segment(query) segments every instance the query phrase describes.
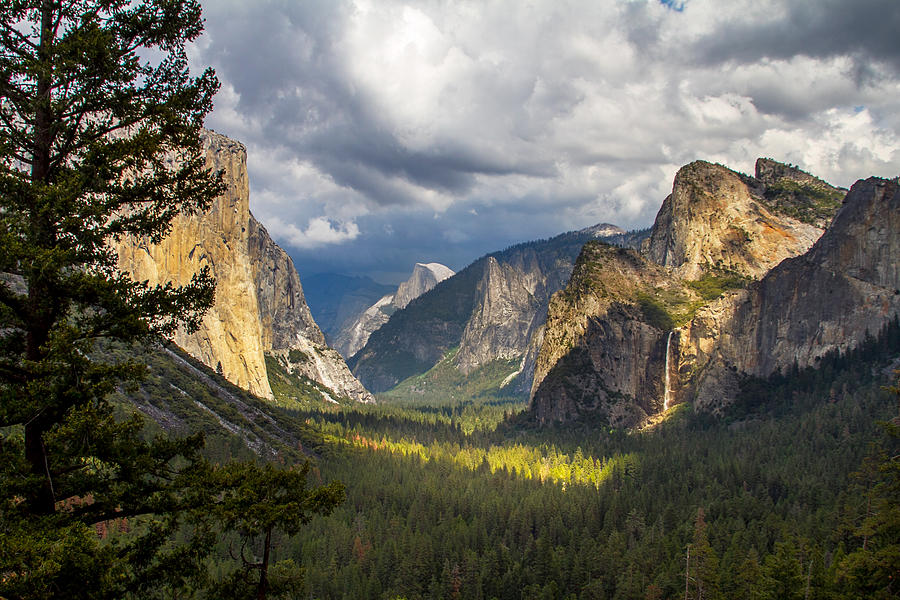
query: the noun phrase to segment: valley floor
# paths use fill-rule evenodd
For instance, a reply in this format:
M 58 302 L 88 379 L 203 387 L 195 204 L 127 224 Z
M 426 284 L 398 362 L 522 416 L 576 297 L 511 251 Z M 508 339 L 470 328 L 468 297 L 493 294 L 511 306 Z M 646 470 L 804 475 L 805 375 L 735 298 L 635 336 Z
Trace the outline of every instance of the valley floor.
M 769 402 L 728 422 L 713 422 L 692 413 L 687 405 L 672 409 L 663 421 L 643 432 L 598 431 L 587 423 L 544 431 L 528 427 L 522 417 L 511 417 L 495 428 L 464 432 L 452 410 L 436 407 L 296 414 L 322 433 L 326 441 L 319 464 L 323 482 L 336 477 L 347 484 L 347 501 L 331 518 L 315 520 L 301 537 L 281 542 L 281 555 L 303 558 L 308 592 L 315 598 L 684 598 L 686 553 L 690 547 L 688 598 L 806 598 L 857 597 L 862 585 L 878 585 L 858 570 L 868 506 L 873 506 L 879 473 L 862 467 L 873 442 L 892 443 L 876 422 L 896 415 L 897 399 L 882 388 L 883 381 L 849 372 L 828 383 L 784 383 L 772 390 Z

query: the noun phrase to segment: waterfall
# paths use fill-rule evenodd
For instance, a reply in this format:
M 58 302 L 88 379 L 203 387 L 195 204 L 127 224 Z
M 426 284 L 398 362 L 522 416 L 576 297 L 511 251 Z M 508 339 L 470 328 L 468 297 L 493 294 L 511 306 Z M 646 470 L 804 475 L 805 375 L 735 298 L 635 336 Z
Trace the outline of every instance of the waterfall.
M 675 330 L 671 330 L 668 335 L 667 339 L 666 350 L 665 369 L 664 410 L 668 410 L 670 401 L 670 347 L 672 336 Z

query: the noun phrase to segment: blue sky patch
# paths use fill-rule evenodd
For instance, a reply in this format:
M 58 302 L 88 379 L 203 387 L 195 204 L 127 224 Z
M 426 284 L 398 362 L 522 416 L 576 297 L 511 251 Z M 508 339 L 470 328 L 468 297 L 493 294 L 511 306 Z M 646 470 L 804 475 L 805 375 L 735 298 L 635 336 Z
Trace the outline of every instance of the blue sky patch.
M 659 0 L 660 3 L 675 11 L 680 12 L 684 11 L 685 0 Z

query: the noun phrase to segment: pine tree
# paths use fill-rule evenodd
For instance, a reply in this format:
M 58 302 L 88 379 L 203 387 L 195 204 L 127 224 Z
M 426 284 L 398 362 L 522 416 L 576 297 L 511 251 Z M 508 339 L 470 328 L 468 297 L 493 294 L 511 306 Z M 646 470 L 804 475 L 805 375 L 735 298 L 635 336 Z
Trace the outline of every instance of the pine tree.
M 213 517 L 224 524 L 226 529 L 239 532 L 241 539 L 237 557 L 242 563 L 230 576 L 219 582 L 219 589 L 214 592 L 214 597 L 253 598 L 264 600 L 268 594 L 288 594 L 292 597 L 299 593 L 302 573 L 294 561 L 288 559 L 276 562 L 271 558 L 274 547 L 273 535 L 279 531 L 290 535 L 298 533 L 315 514 L 328 514 L 344 500 L 344 486 L 336 482 L 310 490 L 305 486 L 310 466 L 307 462 L 295 469 L 278 469 L 270 464 L 260 466 L 243 463 L 231 463 L 217 469 L 210 480 L 214 488 L 224 490 L 214 504 Z M 254 570 L 259 577 L 252 577 Z
M 840 561 L 838 568 L 838 582 L 846 593 L 870 598 L 883 599 L 900 597 L 900 415 L 883 425 L 886 437 L 877 449 L 865 460 L 862 468 L 856 475 L 862 488 L 866 508 L 860 522 L 854 529 L 853 533 L 858 546 Z M 900 400 L 900 382 L 889 390 Z
M 687 563 L 689 584 L 686 594 L 693 600 L 712 600 L 719 597 L 718 557 L 708 540 L 707 527 L 704 509 L 699 507 L 694 525 L 693 541 L 689 550 L 690 554 L 689 563 Z
M 774 552 L 766 557 L 763 563 L 761 578 L 764 593 L 763 597 L 772 600 L 798 600 L 802 597 L 804 580 L 801 565 L 798 559 L 796 549 L 791 543 L 783 542 L 776 542 Z
M 181 582 L 195 547 L 208 541 L 199 529 L 188 544 L 165 551 L 166 533 L 176 525 L 180 511 L 208 500 L 209 491 L 195 485 L 206 469 L 198 454 L 202 439 L 143 441 L 140 418 L 116 419 L 106 396 L 111 390 L 142 375 L 142 366 L 121 358 L 129 344 L 155 340 L 179 326 L 194 327 L 212 300 L 214 283 L 205 271 L 185 287 L 146 286 L 119 272 L 112 244 L 125 235 L 145 236 L 156 242 L 166 235 L 175 214 L 203 209 L 222 189 L 219 177 L 206 169 L 198 133 L 218 85 L 211 69 L 194 78 L 188 71 L 185 46 L 202 32 L 200 5 L 196 0 L 13 0 L 0 4 L 0 429 L 0 597 L 119 597 L 129 591 L 148 597 L 151 587 Z M 158 515 L 134 534 L 102 544 L 92 528 L 97 524 L 143 515 Z

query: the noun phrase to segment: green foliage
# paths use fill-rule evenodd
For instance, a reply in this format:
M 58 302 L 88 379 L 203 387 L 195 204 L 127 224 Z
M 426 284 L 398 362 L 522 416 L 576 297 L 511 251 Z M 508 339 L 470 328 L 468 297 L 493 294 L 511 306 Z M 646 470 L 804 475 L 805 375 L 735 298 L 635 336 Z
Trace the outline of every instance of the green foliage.
M 144 575 L 166 560 L 165 535 L 178 519 L 158 516 L 143 534 L 114 545 L 101 544 L 87 534 L 92 527 L 109 521 L 145 515 L 174 515 L 200 501 L 194 490 L 202 441 L 198 438 L 141 440 L 142 424 L 138 418 L 116 419 L 106 396 L 122 382 L 139 378 L 144 368 L 135 360 L 110 360 L 102 351 L 107 340 L 149 341 L 180 326 L 194 328 L 213 298 L 213 282 L 205 270 L 185 286 L 147 286 L 119 272 L 113 244 L 126 235 L 162 239 L 176 214 L 203 209 L 222 189 L 220 179 L 206 169 L 198 131 L 218 86 L 212 70 L 192 78 L 188 72 L 185 47 L 203 30 L 199 3 L 187 0 L 132 2 L 126 0 L 57 2 L 25 0 L 0 7 L 0 98 L 0 302 L 0 428 L 13 434 L 3 445 L 3 486 L 0 546 L 18 546 L 22 539 L 33 538 L 35 552 L 3 557 L 0 596 L 39 597 L 66 588 L 65 597 L 115 598 L 144 587 Z
M 676 327 L 675 320 L 661 300 L 648 293 L 639 293 L 637 296 L 637 302 L 645 322 L 658 329 L 664 331 L 668 331 Z
M 843 548 L 860 548 L 865 535 L 869 555 L 890 547 L 896 537 L 888 527 L 880 537 L 863 528 L 868 489 L 885 491 L 878 466 L 870 483 L 848 484 L 878 432 L 873 420 L 894 415 L 896 399 L 881 389 L 882 380 L 872 378 L 881 368 L 877 353 L 870 355 L 865 377 L 849 363 L 834 364 L 828 377 L 838 390 L 836 395 L 774 382 L 767 392 L 779 398 L 789 386 L 791 401 L 782 409 L 710 423 L 686 409 L 651 431 L 629 433 L 597 429 L 581 424 L 542 430 L 509 420 L 500 426 L 464 432 L 454 406 L 352 406 L 300 411 L 270 407 L 271 414 L 288 428 L 299 422 L 320 432 L 319 459 L 306 475 L 308 482 L 345 480 L 347 498 L 326 521 L 315 516 L 294 536 L 272 529 L 269 591 L 280 585 L 285 597 L 444 598 L 548 598 L 684 597 L 686 546 L 692 543 L 691 596 L 696 598 L 702 580 L 705 598 L 718 587 L 720 597 L 772 598 L 782 593 L 804 597 L 809 576 L 809 598 L 869 597 L 869 571 L 855 571 Z M 241 535 L 229 534 L 210 564 L 214 597 L 246 597 L 258 591 L 259 571 L 240 562 Z M 264 534 L 245 547 L 247 562 L 257 565 L 264 553 Z M 890 444 L 870 464 L 898 453 Z M 483 420 L 491 405 L 469 406 Z M 704 561 L 693 548 L 709 547 Z M 704 507 L 703 526 L 698 525 L 698 506 Z M 255 514 L 241 505 L 232 514 Z M 882 512 L 875 495 L 870 506 Z
M 272 566 L 273 534 L 279 530 L 289 535 L 296 535 L 315 514 L 329 515 L 345 498 L 343 485 L 335 481 L 311 490 L 307 489 L 307 476 L 311 466 L 308 461 L 295 469 L 279 469 L 270 464 L 258 465 L 232 462 L 215 469 L 208 483 L 215 489 L 223 491 L 214 506 L 214 518 L 227 529 L 240 532 L 241 540 L 239 555 L 241 564 L 232 573 L 223 578 L 217 589 L 213 588 L 212 593 L 217 597 L 252 598 L 279 597 L 283 593 L 293 598 L 302 579 L 302 573 L 293 561 L 282 561 Z M 248 573 L 258 571 L 258 578 L 254 586 L 249 585 Z M 250 550 L 252 554 L 248 556 L 247 550 L 257 545 L 260 551 Z M 270 569 L 274 567 L 276 577 L 270 578 Z
M 277 405 L 260 399 L 232 384 L 173 345 L 163 350 L 134 348 L 128 353 L 148 366 L 146 377 L 126 395 L 119 393 L 111 395 L 112 402 L 120 408 L 120 418 L 133 413 L 135 406 L 156 418 L 145 426 L 145 435 L 164 432 L 171 436 L 180 436 L 202 432 L 205 442 L 202 453 L 209 460 L 222 464 L 232 460 L 257 460 L 262 456 L 290 463 L 305 459 L 304 450 L 315 450 L 322 446 L 322 436 L 299 419 L 278 409 Z
M 692 543 L 690 597 L 699 597 L 699 582 L 703 581 L 703 597 L 766 598 L 805 593 L 809 576 L 809 598 L 869 597 L 840 583 L 841 547 L 849 547 L 851 530 L 841 534 L 846 502 L 865 509 L 864 494 L 849 485 L 849 474 L 857 468 L 877 430 L 872 419 L 893 415 L 895 402 L 870 375 L 881 367 L 870 355 L 865 378 L 848 364 L 834 365 L 828 376 L 840 391 L 833 397 L 817 388 L 790 388 L 792 401 L 782 410 L 712 422 L 684 410 L 652 431 L 633 433 L 602 431 L 580 423 L 541 430 L 510 420 L 496 428 L 463 433 L 444 408 L 381 406 L 297 415 L 319 429 L 336 450 L 320 463 L 323 477 L 347 481 L 348 501 L 326 522 L 314 519 L 298 538 L 283 545 L 283 556 L 304 556 L 306 594 L 314 597 L 499 598 L 684 597 L 686 546 Z M 779 398 L 787 381 L 773 385 L 767 392 Z M 698 525 L 698 506 L 704 507 L 703 526 Z
M 199 3 L 193 0 L 78 0 L 72 1 L 25 0 L 0 4 L 0 377 L 0 598 L 171 598 L 198 588 L 206 577 L 203 561 L 215 542 L 210 507 L 233 493 L 234 481 L 219 481 L 202 455 L 203 437 L 199 433 L 180 438 L 150 434 L 139 415 L 111 396 L 120 390 L 138 395 L 147 410 L 171 419 L 176 428 L 210 423 L 182 407 L 192 401 L 223 426 L 265 414 L 214 382 L 213 376 L 180 359 L 208 386 L 205 393 L 190 398 L 191 376 L 137 383 L 147 371 L 145 351 L 180 326 L 191 332 L 213 300 L 214 283 L 206 269 L 181 288 L 168 284 L 151 287 L 118 271 L 117 243 L 130 236 L 156 243 L 168 233 L 174 216 L 204 209 L 224 188 L 220 177 L 207 169 L 199 130 L 218 85 L 211 69 L 194 78 L 188 71 L 186 47 L 203 31 Z M 272 418 L 267 425 L 248 427 L 247 436 L 263 452 L 272 438 L 289 439 Z M 292 493 L 278 486 L 297 483 L 244 464 L 244 476 L 267 475 L 271 493 Z M 252 514 L 280 501 L 281 496 L 245 499 L 245 513 Z
M 864 462 L 861 470 L 855 474 L 858 497 L 865 502 L 847 508 L 852 520 L 847 543 L 853 549 L 841 560 L 837 570 L 842 589 L 847 593 L 875 599 L 897 598 L 900 594 L 897 578 L 900 571 L 900 417 L 895 417 L 892 421 L 883 424 L 885 434 Z M 900 386 L 890 388 L 891 393 L 900 399 Z
M 288 364 L 282 359 L 267 353 L 265 360 L 268 379 L 276 401 L 279 405 L 290 408 L 304 409 L 327 406 L 329 404 L 348 404 L 354 401 L 339 395 L 329 388 L 318 382 L 312 380 L 307 377 L 293 372 Z M 300 363 L 289 356 L 290 362 L 294 364 Z M 301 352 L 303 356 L 309 358 L 306 354 Z
M 686 567 L 688 571 L 686 588 L 688 598 L 695 600 L 712 600 L 719 597 L 719 559 L 715 551 L 710 544 L 707 532 L 707 525 L 703 508 L 699 508 L 694 523 L 693 539 L 686 556 Z
M 691 320 L 698 309 L 704 303 L 692 299 L 690 295 L 682 290 L 662 288 L 655 288 L 651 290 L 636 292 L 635 299 L 645 321 L 652 326 L 663 331 L 667 331 L 685 324 Z
M 741 288 L 746 286 L 748 282 L 747 278 L 735 273 L 723 273 L 719 274 L 707 272 L 700 279 L 686 282 L 687 286 L 699 294 L 704 301 L 709 302 L 721 296 L 728 290 Z
M 900 354 L 900 317 L 895 317 L 886 323 L 876 337 L 867 336 L 858 346 L 846 352 L 831 351 L 817 359 L 816 366 L 800 369 L 796 366 L 763 379 L 750 377 L 742 381 L 737 399 L 731 411 L 732 417 L 744 417 L 762 412 L 778 416 L 797 408 L 797 403 L 804 399 L 814 403 L 824 396 L 833 399 L 842 394 L 846 394 L 855 385 L 870 385 L 880 379 L 880 369 L 872 365 L 883 364 L 884 358 Z
M 795 181 L 787 178 L 783 178 L 767 186 L 764 196 L 769 207 L 777 212 L 805 223 L 816 225 L 827 225 L 840 207 L 844 196 L 842 191 L 811 183 Z
M 301 364 L 309 362 L 311 360 L 308 354 L 298 349 L 291 348 L 288 352 L 288 358 L 291 363 L 297 364 Z

